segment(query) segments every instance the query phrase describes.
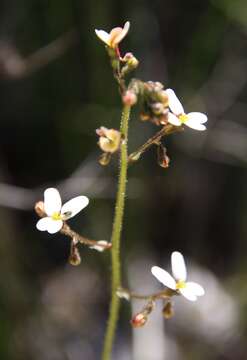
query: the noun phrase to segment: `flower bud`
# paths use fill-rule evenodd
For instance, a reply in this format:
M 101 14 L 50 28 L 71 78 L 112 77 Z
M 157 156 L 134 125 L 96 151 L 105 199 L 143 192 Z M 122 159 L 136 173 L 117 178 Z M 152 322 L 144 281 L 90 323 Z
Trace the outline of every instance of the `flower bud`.
M 168 107 L 169 101 L 168 96 L 165 90 L 162 90 L 157 93 L 159 94 L 157 94 L 160 101 L 165 107 Z
M 69 258 L 69 261 L 71 265 L 76 266 L 80 265 L 81 261 L 81 259 L 78 248 L 77 247 L 72 240 L 71 246 L 71 250 Z
M 173 306 L 171 302 L 167 302 L 164 307 L 162 311 L 163 316 L 167 319 L 169 319 L 174 316 L 174 310 Z
M 155 115 L 159 115 L 163 114 L 164 110 L 165 110 L 163 104 L 158 102 L 154 103 L 151 106 L 152 111 Z
M 44 202 L 42 201 L 38 201 L 35 205 L 35 207 L 34 208 L 38 216 L 42 217 L 46 216 L 46 214 L 44 208 Z
M 137 328 L 141 327 L 145 325 L 147 321 L 147 316 L 141 312 L 137 314 L 132 318 L 130 322 L 132 326 L 132 327 Z
M 141 114 L 140 112 L 140 118 L 142 121 L 146 121 L 150 120 L 150 115 L 146 113 L 142 112 Z
M 107 166 L 109 163 L 111 159 L 111 153 L 104 153 L 100 155 L 99 160 L 98 160 L 100 165 L 105 166 Z
M 131 90 L 127 90 L 124 95 L 123 94 L 122 100 L 125 105 L 131 106 L 135 105 L 137 101 L 137 97 L 136 94 L 132 91 Z
M 128 54 L 127 52 L 122 60 L 127 63 L 127 64 L 130 69 L 131 70 L 135 69 L 139 64 L 139 61 L 137 59 L 132 53 L 128 52 Z

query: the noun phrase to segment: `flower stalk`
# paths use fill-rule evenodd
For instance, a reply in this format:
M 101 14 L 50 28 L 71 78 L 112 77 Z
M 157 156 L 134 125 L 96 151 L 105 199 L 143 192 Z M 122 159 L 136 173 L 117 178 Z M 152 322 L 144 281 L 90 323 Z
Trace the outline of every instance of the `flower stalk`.
M 167 135 L 171 134 L 175 132 L 182 131 L 183 129 L 183 127 L 174 126 L 170 124 L 168 124 L 165 126 L 160 130 L 153 136 L 149 139 L 135 151 L 129 155 L 128 160 L 130 163 L 139 160 L 139 159 L 143 153 L 147 150 L 153 145 L 155 144 L 158 145 L 163 137 Z
M 113 225 L 111 241 L 112 245 L 111 257 L 112 265 L 112 278 L 111 283 L 112 289 L 110 311 L 107 327 L 104 343 L 104 346 L 102 356 L 102 360 L 110 360 L 111 358 L 112 349 L 119 312 L 120 304 L 120 300 L 117 295 L 117 290 L 121 285 L 121 272 L 120 249 L 120 243 L 124 211 L 127 178 L 128 160 L 128 125 L 130 113 L 130 106 L 124 104 L 121 120 L 120 132 L 123 139 L 120 146 L 120 168 L 118 186 Z

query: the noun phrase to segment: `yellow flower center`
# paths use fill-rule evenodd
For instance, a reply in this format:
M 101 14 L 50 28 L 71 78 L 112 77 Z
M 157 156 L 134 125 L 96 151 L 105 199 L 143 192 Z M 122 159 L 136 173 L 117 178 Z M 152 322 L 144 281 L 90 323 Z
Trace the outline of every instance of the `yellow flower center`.
M 182 289 L 186 287 L 186 283 L 184 281 L 180 280 L 176 282 L 176 290 L 178 290 Z
M 53 219 L 51 220 L 59 221 L 57 220 L 62 220 L 62 217 L 60 213 L 56 212 L 54 212 L 51 217 Z
M 178 117 L 181 122 L 181 123 L 185 123 L 188 119 L 188 115 L 184 114 L 179 115 Z

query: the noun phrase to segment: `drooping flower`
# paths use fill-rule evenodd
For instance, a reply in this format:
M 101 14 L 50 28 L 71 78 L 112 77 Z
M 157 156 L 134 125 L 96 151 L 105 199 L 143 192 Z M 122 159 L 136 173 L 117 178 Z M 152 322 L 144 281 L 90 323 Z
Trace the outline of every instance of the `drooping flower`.
M 183 255 L 179 252 L 173 252 L 171 256 L 173 278 L 169 273 L 163 269 L 157 266 L 152 267 L 151 271 L 154 276 L 164 285 L 169 288 L 176 291 L 182 295 L 187 299 L 191 301 L 196 301 L 198 296 L 203 296 L 205 292 L 202 286 L 194 282 L 186 282 L 187 276 L 187 272 L 185 263 Z
M 167 89 L 166 92 L 168 96 L 169 102 L 169 107 L 171 111 L 168 114 L 168 122 L 176 126 L 180 126 L 184 124 L 193 129 L 201 131 L 206 130 L 204 123 L 207 122 L 207 116 L 204 114 L 200 112 L 191 112 L 187 114 L 186 114 L 182 105 L 175 93 L 172 89 Z
M 62 204 L 61 198 L 58 190 L 54 188 L 47 188 L 44 193 L 44 211 L 47 216 L 44 217 L 37 222 L 36 226 L 38 230 L 43 231 L 48 231 L 48 233 L 53 234 L 61 230 L 63 225 L 63 221 L 70 219 L 78 213 L 89 204 L 89 199 L 85 196 L 78 196 L 70 200 L 63 205 Z
M 113 49 L 117 48 L 118 45 L 123 39 L 127 34 L 129 30 L 130 24 L 128 21 L 124 24 L 124 26 L 123 28 L 119 27 L 113 28 L 108 34 L 106 31 L 102 30 L 95 30 L 96 35 L 108 46 Z

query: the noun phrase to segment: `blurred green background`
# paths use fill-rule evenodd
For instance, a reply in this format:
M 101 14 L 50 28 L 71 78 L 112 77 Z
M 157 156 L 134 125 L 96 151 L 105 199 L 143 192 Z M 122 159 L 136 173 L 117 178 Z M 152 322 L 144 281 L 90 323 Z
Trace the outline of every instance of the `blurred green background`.
M 247 143 L 246 139 L 247 89 L 247 5 L 245 0 L 178 1 L 139 0 L 130 2 L 67 0 L 1 0 L 0 5 L 0 206 L 0 252 L 0 358 L 6 360 L 80 360 L 100 359 L 109 301 L 110 255 L 85 248 L 81 249 L 82 263 L 78 268 L 68 265 L 69 243 L 66 237 L 36 231 L 35 224 L 38 219 L 33 210 L 34 203 L 43 198 L 43 190 L 50 186 L 58 187 L 64 201 L 81 193 L 91 199 L 89 206 L 69 223 L 86 237 L 101 240 L 110 238 L 116 188 L 117 160 L 104 169 L 96 162 L 100 154 L 95 129 L 101 126 L 118 128 L 121 111 L 121 103 L 103 44 L 95 37 L 94 28 L 108 30 L 129 20 L 131 24 L 130 33 L 121 45 L 122 52 L 132 51 L 141 62 L 134 77 L 161 82 L 175 90 L 187 110 L 206 112 L 209 118 L 207 132 L 201 133 L 188 129 L 183 133 L 170 136 L 165 142 L 171 162 L 169 169 L 162 169 L 157 164 L 155 148 L 148 151 L 139 162 L 130 168 L 122 247 L 124 285 L 142 292 L 158 290 L 160 286 L 150 272 L 150 267 L 155 264 L 170 269 L 170 253 L 177 249 L 185 255 L 191 279 L 200 282 L 206 289 L 206 295 L 195 304 L 189 304 L 183 299 L 176 299 L 174 318 L 165 323 L 158 307 L 144 328 L 132 331 L 129 322 L 132 310 L 139 311 L 143 304 L 136 302 L 131 310 L 129 303 L 123 303 L 114 351 L 114 359 L 121 360 L 231 360 L 246 359 L 247 309 L 247 190 L 246 183 Z M 130 122 L 130 149 L 134 150 L 158 130 L 154 125 L 140 122 L 135 110 Z

